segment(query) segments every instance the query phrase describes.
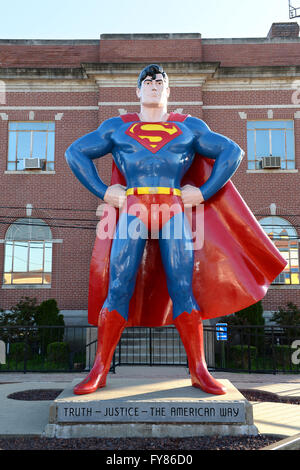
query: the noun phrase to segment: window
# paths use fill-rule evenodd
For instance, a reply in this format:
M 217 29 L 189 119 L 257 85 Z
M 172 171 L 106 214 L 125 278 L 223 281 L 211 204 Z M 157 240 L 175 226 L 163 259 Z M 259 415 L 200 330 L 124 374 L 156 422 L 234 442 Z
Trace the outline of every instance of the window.
M 54 170 L 54 154 L 55 132 L 55 124 L 51 122 L 9 122 L 9 134 L 8 155 L 7 170 L 11 171 L 22 170 L 26 169 L 25 164 L 25 159 L 39 159 L 39 164 L 35 164 L 37 169 L 50 171 Z
M 287 262 L 287 264 L 284 270 L 275 280 L 272 284 L 299 284 L 299 261 L 298 238 L 296 229 L 286 220 L 280 217 L 275 216 L 271 216 L 258 221 L 264 230 L 272 240 Z
M 4 276 L 3 285 L 22 285 L 26 284 L 43 285 L 51 285 L 52 257 L 52 236 L 50 228 L 41 219 L 25 218 L 17 220 L 8 228 L 5 239 Z
M 263 157 L 280 157 L 279 169 L 286 170 L 295 169 L 294 133 L 294 122 L 291 120 L 282 121 L 271 120 L 267 121 L 247 121 L 247 143 L 248 165 L 248 169 L 253 170 L 258 170 L 263 169 Z

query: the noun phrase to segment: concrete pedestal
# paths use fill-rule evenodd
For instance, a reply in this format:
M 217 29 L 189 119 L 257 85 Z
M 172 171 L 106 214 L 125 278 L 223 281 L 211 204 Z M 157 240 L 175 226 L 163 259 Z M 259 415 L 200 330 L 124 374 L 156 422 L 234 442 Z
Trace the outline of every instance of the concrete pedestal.
M 50 406 L 49 423 L 46 427 L 44 433 L 46 437 L 70 438 L 77 437 L 182 437 L 217 435 L 257 435 L 258 431 L 253 422 L 252 406 L 228 380 L 220 380 L 227 388 L 228 392 L 224 395 L 210 395 L 192 386 L 190 379 L 130 379 L 112 379 L 106 387 L 88 395 L 73 395 L 73 387 L 80 381 L 76 380 L 64 390 Z

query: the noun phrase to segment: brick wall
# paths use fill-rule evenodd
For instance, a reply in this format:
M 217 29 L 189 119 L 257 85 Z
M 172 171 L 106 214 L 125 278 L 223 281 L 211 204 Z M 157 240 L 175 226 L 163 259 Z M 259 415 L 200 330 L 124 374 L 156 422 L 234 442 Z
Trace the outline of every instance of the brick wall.
M 52 297 L 57 299 L 60 309 L 71 309 L 78 310 L 87 308 L 89 263 L 95 236 L 94 228 L 63 228 L 58 225 L 79 225 L 87 226 L 95 224 L 97 206 L 100 201 L 87 191 L 71 173 L 64 159 L 64 153 L 69 144 L 79 137 L 95 129 L 103 120 L 118 114 L 118 109 L 125 107 L 128 112 L 139 111 L 134 86 L 113 86 L 98 87 L 91 77 L 85 80 L 89 85 L 94 84 L 95 91 L 74 92 L 70 91 L 34 92 L 35 84 L 54 83 L 59 88 L 60 81 L 53 76 L 46 81 L 35 79 L 25 92 L 8 92 L 5 105 L 0 110 L 8 115 L 8 120 L 29 120 L 29 108 L 34 109 L 34 119 L 56 121 L 55 174 L 33 175 L 5 174 L 8 142 L 8 121 L 0 119 L 0 164 L 1 206 L 20 206 L 24 209 L 0 209 L 0 215 L 9 217 L 0 223 L 0 239 L 4 239 L 9 224 L 19 217 L 24 217 L 26 203 L 32 203 L 34 208 L 33 216 L 48 221 L 54 238 L 64 241 L 53 245 L 53 278 L 51 289 L 1 289 L 0 307 L 9 307 L 19 300 L 21 295 L 37 297 L 39 301 Z M 112 39 L 108 37 L 92 44 L 52 45 L 4 44 L 0 40 L 0 59 L 3 70 L 7 67 L 40 67 L 41 72 L 46 68 L 78 67 L 83 63 L 91 62 L 110 63 L 111 70 L 121 60 L 125 71 L 127 62 L 169 62 L 181 60 L 191 64 L 201 61 L 208 62 L 220 62 L 222 66 L 300 65 L 299 42 L 276 43 L 270 42 L 232 44 L 196 38 L 159 38 L 154 42 L 143 39 Z M 241 119 L 239 112 L 245 112 L 248 119 L 268 119 L 267 114 L 269 107 L 273 109 L 274 119 L 295 119 L 296 168 L 299 167 L 300 151 L 298 143 L 300 135 L 300 121 L 293 117 L 298 108 L 290 107 L 292 90 L 274 88 L 269 90 L 251 88 L 224 91 L 212 90 L 204 84 L 204 88 L 194 85 L 191 79 L 190 86 L 172 86 L 170 100 L 175 103 L 170 106 L 170 111 L 180 108 L 185 112 L 203 118 L 214 131 L 224 134 L 236 141 L 243 149 L 247 150 L 246 129 L 246 119 Z M 269 205 L 275 201 L 279 214 L 299 226 L 299 173 L 255 174 L 247 173 L 246 156 L 233 180 L 241 194 L 255 214 L 270 214 Z M 271 288 L 264 299 L 265 310 L 272 310 L 290 300 L 300 305 L 299 288 Z M 108 185 L 110 179 L 111 156 L 106 156 L 95 163 L 100 175 Z M 4 245 L 0 244 L 0 275 L 2 278 Z M 203 106 L 184 103 L 203 100 Z M 58 112 L 64 114 L 60 120 L 54 120 Z M 210 77 L 207 84 L 214 83 L 214 78 Z M 288 107 L 277 108 L 272 106 L 280 105 Z M 191 75 L 187 73 L 186 80 L 190 79 Z M 75 219 L 89 219 L 81 222 Z M 82 109 L 83 105 L 92 109 Z M 229 106 L 239 106 L 235 110 Z M 108 102 L 116 105 L 103 105 Z M 246 106 L 258 106 L 253 109 Z M 270 88 L 270 81 L 265 84 Z M 77 77 L 71 83 L 76 83 Z
M 231 44 L 224 44 L 217 42 L 212 44 L 203 42 L 202 46 L 203 56 L 203 61 L 210 62 L 220 61 L 222 67 L 267 66 L 300 65 L 299 42 L 277 43 L 262 43 L 249 40 L 250 41 Z
M 140 40 L 130 39 L 119 41 L 115 39 L 104 39 L 100 41 L 100 62 L 123 62 L 126 57 L 126 62 L 148 62 L 152 63 L 167 62 L 177 62 L 179 56 L 182 61 L 202 61 L 201 39 L 153 39 L 142 39 Z
M 82 62 L 97 62 L 99 58 L 99 44 L 91 45 L 68 45 L 61 41 L 61 44 L 47 45 L 47 42 L 41 42 L 37 45 L 28 41 L 29 44 L 21 44 L 17 41 L 7 41 L 7 43 L 0 41 L 0 67 L 58 67 L 62 68 L 67 67 L 80 67 Z

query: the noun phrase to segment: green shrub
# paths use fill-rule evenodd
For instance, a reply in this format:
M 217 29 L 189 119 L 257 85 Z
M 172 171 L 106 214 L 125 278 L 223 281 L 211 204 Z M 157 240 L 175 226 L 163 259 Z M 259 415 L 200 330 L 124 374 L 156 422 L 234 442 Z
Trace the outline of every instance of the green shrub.
M 226 316 L 220 319 L 230 325 L 237 326 L 246 326 L 251 325 L 255 326 L 264 325 L 265 321 L 263 315 L 263 311 L 262 302 L 260 301 L 252 305 L 231 315 Z
M 271 320 L 282 327 L 282 331 L 283 331 L 286 343 L 289 344 L 294 340 L 292 339 L 297 339 L 300 335 L 300 310 L 296 305 L 291 302 L 288 302 L 285 308 L 279 307 L 278 311 L 273 313 Z
M 62 342 L 54 342 L 47 345 L 47 359 L 51 362 L 59 363 L 63 363 L 68 361 L 69 351 L 69 347 L 68 343 Z
M 42 353 L 45 353 L 49 344 L 55 342 L 61 342 L 64 336 L 64 328 L 54 328 L 64 326 L 64 319 L 62 314 L 59 314 L 59 310 L 55 299 L 48 299 L 40 304 L 37 308 L 37 311 L 35 315 L 35 319 L 36 325 L 43 327 L 44 326 L 53 326 L 53 328 L 39 328 L 39 336 L 41 343 L 41 347 Z
M 262 302 L 260 301 L 242 310 L 235 313 L 235 315 L 241 322 L 240 324 L 248 325 L 252 325 L 256 326 L 265 324 L 265 321 L 263 315 L 263 309 Z
M 237 345 L 233 346 L 230 346 L 230 358 L 236 367 L 237 368 L 248 368 L 248 354 L 250 354 L 250 360 L 251 364 L 256 358 L 257 354 L 257 349 L 255 346 L 251 346 L 245 345 Z
M 274 348 L 276 363 L 277 366 L 290 366 L 291 362 L 291 356 L 293 352 L 293 351 L 290 346 L 286 345 L 274 345 Z
M 25 342 L 18 342 L 14 343 L 10 343 L 9 348 L 9 358 L 18 362 L 24 361 L 25 355 L 25 351 L 26 353 L 26 359 L 29 359 L 31 356 L 31 351 L 29 346 L 28 344 L 27 346 Z
M 2 328 L 0 329 L 1 339 L 7 343 L 22 342 L 26 336 L 27 342 L 34 342 L 36 339 L 37 333 L 35 329 L 31 330 L 30 328 L 26 329 L 22 329 L 21 326 L 28 326 L 26 327 L 34 326 L 35 322 L 35 317 L 37 310 L 36 298 L 22 297 L 19 301 L 7 311 L 0 310 L 0 325 Z M 7 325 L 11 328 L 5 328 Z M 17 328 L 12 328 L 14 326 Z
M 228 324 L 228 341 L 240 344 L 245 344 L 249 342 L 251 346 L 254 346 L 262 350 L 264 342 L 263 327 L 265 323 L 263 312 L 262 302 L 260 301 L 252 305 L 231 315 L 222 317 L 222 321 Z M 256 325 L 259 328 L 255 328 Z

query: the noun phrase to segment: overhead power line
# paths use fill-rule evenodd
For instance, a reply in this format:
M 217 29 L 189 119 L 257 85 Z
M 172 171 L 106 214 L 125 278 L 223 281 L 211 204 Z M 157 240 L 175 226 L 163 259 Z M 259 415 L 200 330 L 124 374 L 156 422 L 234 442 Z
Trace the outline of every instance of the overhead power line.
M 105 204 L 104 202 L 100 202 L 97 207 L 97 208 L 93 209 L 78 208 L 52 207 L 32 207 L 32 211 L 39 211 L 37 210 L 50 211 L 83 212 L 91 212 L 95 214 L 97 210 L 99 206 Z M 300 217 L 300 213 L 282 213 L 274 215 L 273 215 L 269 213 L 255 213 L 253 214 L 257 217 Z M 26 211 L 26 207 L 25 205 L 23 206 L 0 206 L 0 209 L 4 209 L 21 210 Z
M 33 207 L 32 210 L 59 211 L 87 212 L 91 212 L 95 213 L 97 209 L 93 209 L 73 208 L 65 208 L 41 207 Z M 26 210 L 26 206 L 0 206 L 0 209 L 4 209 L 21 210 Z M 101 203 L 99 205 L 103 204 L 105 203 Z

